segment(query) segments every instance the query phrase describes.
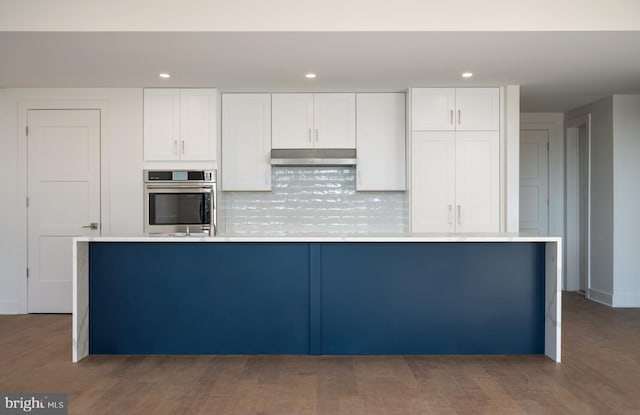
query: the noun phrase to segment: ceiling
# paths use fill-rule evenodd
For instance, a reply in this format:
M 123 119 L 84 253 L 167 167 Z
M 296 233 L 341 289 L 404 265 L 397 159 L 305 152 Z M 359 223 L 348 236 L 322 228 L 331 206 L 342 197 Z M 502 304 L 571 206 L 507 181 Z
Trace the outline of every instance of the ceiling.
M 640 93 L 640 31 L 613 32 L 152 32 L 0 32 L 0 87 L 90 87 L 213 86 L 225 91 L 399 91 L 411 86 L 483 86 L 521 84 L 521 110 L 527 112 L 563 112 L 615 93 Z M 475 74 L 472 79 L 462 80 L 460 73 L 468 70 Z M 310 81 L 303 76 L 308 72 L 316 72 L 317 78 Z M 163 81 L 157 74 L 167 71 L 173 76 Z

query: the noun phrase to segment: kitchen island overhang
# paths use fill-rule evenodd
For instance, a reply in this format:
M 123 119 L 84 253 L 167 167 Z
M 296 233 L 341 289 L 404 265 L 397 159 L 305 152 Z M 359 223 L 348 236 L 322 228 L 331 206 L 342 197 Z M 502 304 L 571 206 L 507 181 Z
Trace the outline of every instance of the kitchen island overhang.
M 73 241 L 73 362 L 77 362 L 89 354 L 534 354 L 545 354 L 556 362 L 560 362 L 561 298 L 561 238 L 505 234 L 462 236 L 458 235 L 270 237 L 78 237 Z

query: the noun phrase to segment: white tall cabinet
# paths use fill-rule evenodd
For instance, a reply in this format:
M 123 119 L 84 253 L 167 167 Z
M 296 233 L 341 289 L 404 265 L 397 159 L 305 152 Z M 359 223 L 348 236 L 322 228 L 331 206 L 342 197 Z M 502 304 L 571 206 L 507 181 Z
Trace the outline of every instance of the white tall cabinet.
M 335 149 L 355 148 L 356 141 L 355 112 L 355 93 L 278 93 L 272 95 L 272 149 L 307 149 L 312 148 Z
M 271 191 L 271 170 L 270 159 L 271 137 L 271 94 L 222 94 L 222 191 Z
M 149 88 L 144 90 L 144 161 L 216 161 L 217 105 L 217 90 L 210 88 L 190 88 L 186 89 L 170 88 Z
M 406 189 L 405 180 L 405 127 L 406 121 L 404 93 L 358 93 L 356 97 L 357 131 L 357 179 L 356 190 L 361 191 L 402 191 Z
M 500 214 L 499 177 L 499 88 L 494 88 L 420 88 L 412 90 L 412 138 L 411 173 L 412 177 L 411 196 L 411 220 L 413 232 L 498 232 Z

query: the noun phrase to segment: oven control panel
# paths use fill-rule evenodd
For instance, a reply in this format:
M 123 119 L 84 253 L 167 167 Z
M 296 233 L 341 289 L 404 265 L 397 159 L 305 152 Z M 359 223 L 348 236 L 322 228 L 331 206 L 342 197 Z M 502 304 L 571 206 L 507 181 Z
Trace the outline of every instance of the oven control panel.
M 216 183 L 216 170 L 144 170 L 144 182 L 199 182 Z

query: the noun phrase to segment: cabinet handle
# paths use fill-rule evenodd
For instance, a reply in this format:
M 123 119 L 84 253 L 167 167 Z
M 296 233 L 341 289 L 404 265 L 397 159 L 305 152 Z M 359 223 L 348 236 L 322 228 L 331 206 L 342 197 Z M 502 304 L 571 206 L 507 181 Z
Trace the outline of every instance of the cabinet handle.
M 453 116 L 454 112 L 453 110 L 450 110 L 450 124 L 453 125 L 454 123 L 454 118 L 453 120 L 454 114 Z
M 450 203 L 448 206 L 448 223 L 451 224 L 452 224 L 452 206 Z
M 174 140 L 173 151 L 176 156 L 178 153 L 178 140 Z
M 181 140 L 181 154 L 184 155 L 185 151 L 185 141 L 183 140 Z
M 318 140 L 318 130 L 316 127 L 315 132 L 315 141 L 317 144 Z
M 312 130 L 310 127 L 308 130 L 308 141 L 311 142 L 312 142 Z
M 457 222 L 460 226 L 462 224 L 461 219 L 461 205 L 457 205 Z
M 458 110 L 458 123 L 460 126 L 461 122 L 461 110 Z

